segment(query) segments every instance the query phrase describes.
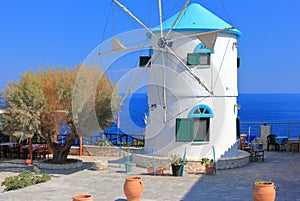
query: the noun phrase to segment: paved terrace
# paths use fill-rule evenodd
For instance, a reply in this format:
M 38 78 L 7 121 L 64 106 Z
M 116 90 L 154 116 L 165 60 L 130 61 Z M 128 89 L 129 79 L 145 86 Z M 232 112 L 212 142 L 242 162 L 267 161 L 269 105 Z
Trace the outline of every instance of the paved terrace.
M 168 170 L 164 176 L 153 176 L 145 175 L 146 170 L 143 168 L 135 168 L 135 174 L 141 175 L 144 183 L 144 189 L 141 201 L 178 201 L 176 200 L 191 201 L 205 200 L 212 201 L 248 201 L 252 200 L 252 188 L 257 174 L 264 180 L 270 180 L 274 182 L 277 188 L 276 201 L 300 201 L 300 154 L 287 152 L 265 152 L 265 163 L 251 163 L 241 168 L 225 170 L 219 170 L 216 175 L 210 176 L 201 173 L 191 174 L 186 173 L 184 177 L 172 177 Z M 74 195 L 85 193 L 94 195 L 94 201 L 125 201 L 126 198 L 123 192 L 123 185 L 125 180 L 124 165 L 119 168 L 118 162 L 114 159 L 109 160 L 109 167 L 107 170 L 97 171 L 90 170 L 91 162 L 94 158 L 82 157 L 84 164 L 82 168 L 70 171 L 42 171 L 53 175 L 53 179 L 48 182 L 18 190 L 0 193 L 0 200 L 25 201 L 31 200 L 32 201 L 37 200 L 41 201 L 52 200 L 70 201 Z M 5 160 L 1 159 L 0 176 L 0 182 L 9 175 L 16 174 L 23 170 L 28 169 L 32 170 L 34 168 L 24 166 L 22 160 Z

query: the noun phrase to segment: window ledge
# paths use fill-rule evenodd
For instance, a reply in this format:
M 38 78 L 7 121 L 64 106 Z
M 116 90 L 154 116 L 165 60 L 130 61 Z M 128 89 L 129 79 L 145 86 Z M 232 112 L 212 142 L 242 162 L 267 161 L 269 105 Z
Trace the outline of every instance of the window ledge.
M 191 143 L 193 145 L 205 145 L 209 144 L 209 141 L 198 141 L 200 142 L 196 141 Z

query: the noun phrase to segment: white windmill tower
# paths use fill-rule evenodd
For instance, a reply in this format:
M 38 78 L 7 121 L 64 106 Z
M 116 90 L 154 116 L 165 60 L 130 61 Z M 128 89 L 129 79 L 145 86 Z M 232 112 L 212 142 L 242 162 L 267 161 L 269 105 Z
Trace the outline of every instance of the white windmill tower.
M 190 0 L 187 0 L 182 10 L 163 22 L 161 0 L 158 0 L 158 6 L 160 23 L 156 28 L 150 29 L 121 3 L 117 0 L 112 1 L 146 30 L 146 36 L 151 44 L 133 46 L 129 47 L 125 37 L 114 37 L 111 43 L 111 49 L 107 51 L 100 50 L 99 55 L 103 56 L 108 54 L 121 53 L 118 57 L 122 57 L 122 52 L 145 48 L 150 48 L 150 54 L 146 57 L 142 57 L 140 62 L 144 67 L 140 72 L 148 71 L 148 101 L 150 114 L 147 119 L 144 150 L 146 154 L 155 149 L 157 155 L 167 156 L 171 153 L 182 154 L 185 148 L 189 159 L 199 159 L 205 157 L 212 157 L 212 146 L 216 147 L 216 157 L 220 157 L 236 140 L 237 99 L 238 94 L 237 85 L 237 68 L 238 64 L 237 39 L 242 33 L 198 4 L 189 4 Z M 138 82 L 134 81 L 120 103 L 121 104 L 130 93 L 132 89 Z M 102 65 L 110 66 L 112 58 L 108 63 Z

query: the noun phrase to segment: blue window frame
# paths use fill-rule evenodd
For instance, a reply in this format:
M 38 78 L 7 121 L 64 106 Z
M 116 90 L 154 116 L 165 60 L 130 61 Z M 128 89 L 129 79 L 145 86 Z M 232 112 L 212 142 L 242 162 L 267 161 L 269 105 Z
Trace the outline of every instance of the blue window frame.
M 199 104 L 201 105 L 198 105 L 192 108 L 190 112 L 189 113 L 189 117 L 192 118 L 213 118 L 213 113 L 212 109 L 208 106 L 203 104 Z
M 212 109 L 208 106 L 203 104 L 201 104 L 192 108 L 190 112 L 189 113 L 188 118 L 177 118 L 176 121 L 176 141 L 181 142 L 208 142 L 210 137 L 210 118 L 213 118 L 213 113 Z

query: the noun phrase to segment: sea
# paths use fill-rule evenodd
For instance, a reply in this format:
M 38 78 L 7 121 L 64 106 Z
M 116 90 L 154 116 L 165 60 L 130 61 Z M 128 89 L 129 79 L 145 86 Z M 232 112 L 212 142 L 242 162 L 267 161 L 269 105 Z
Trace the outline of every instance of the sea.
M 241 127 L 241 133 L 247 133 L 255 137 L 260 136 L 260 127 L 264 125 L 271 126 L 271 132 L 280 136 L 288 136 L 296 139 L 300 133 L 300 94 L 239 94 L 237 101 L 240 106 L 240 110 L 238 112 L 238 116 L 240 117 Z M 119 134 L 125 133 L 132 135 L 140 135 L 144 133 L 147 121 L 147 117 L 149 114 L 149 107 L 147 101 L 147 94 L 141 93 L 137 93 L 128 97 L 121 106 L 119 114 L 119 124 L 113 124 L 110 128 L 106 129 L 106 133 Z M 288 124 L 297 122 L 299 124 Z M 0 98 L 0 107 L 1 105 L 1 96 Z M 257 122 L 259 123 L 252 123 Z
M 240 106 L 240 110 L 238 112 L 238 116 L 240 117 L 241 127 L 241 133 L 247 133 L 254 137 L 260 137 L 260 128 L 265 125 L 271 126 L 271 133 L 281 136 L 288 136 L 296 139 L 300 133 L 300 94 L 239 94 L 237 101 Z M 147 121 L 148 109 L 147 98 L 147 94 L 135 94 L 121 106 L 120 117 L 120 129 L 116 131 L 116 125 L 114 125 L 106 131 L 112 133 L 116 132 L 130 134 L 140 134 L 144 133 Z M 299 123 L 297 124 L 289 124 L 291 123 Z

